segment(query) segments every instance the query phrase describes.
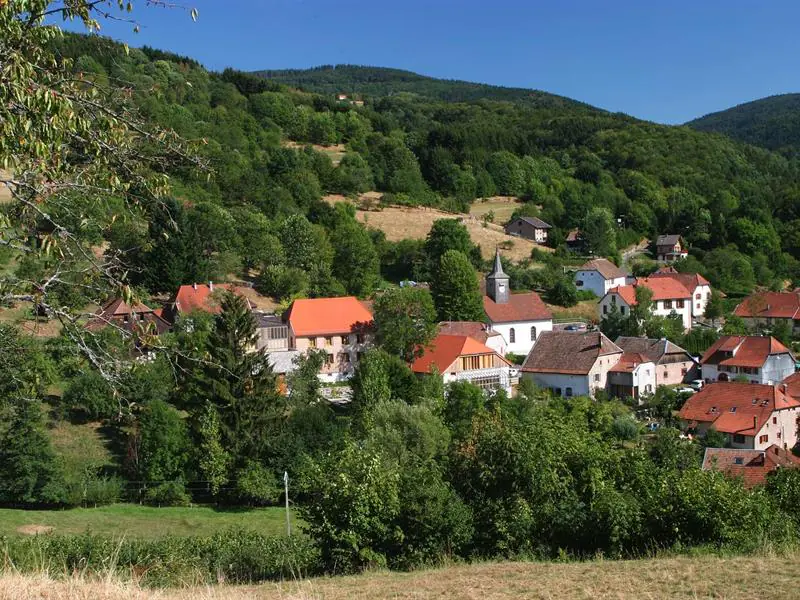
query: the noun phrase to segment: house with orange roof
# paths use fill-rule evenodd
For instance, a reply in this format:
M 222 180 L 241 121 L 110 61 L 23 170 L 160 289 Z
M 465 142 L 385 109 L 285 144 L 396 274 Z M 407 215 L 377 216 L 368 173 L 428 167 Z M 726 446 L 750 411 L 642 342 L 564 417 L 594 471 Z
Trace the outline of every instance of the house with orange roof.
M 486 293 L 483 297 L 483 303 L 490 330 L 500 333 L 506 341 L 506 352 L 522 355 L 527 355 L 535 344 L 540 334 L 553 330 L 552 314 L 540 297 L 536 292 L 518 293 L 511 293 L 509 276 L 503 271 L 499 251 L 497 249 L 492 271 L 485 278 Z
M 505 340 L 499 332 L 491 330 L 487 324 L 481 322 L 463 321 L 446 321 L 438 323 L 438 333 L 448 335 L 461 335 L 468 336 L 480 342 L 503 356 L 507 353 Z
M 743 377 L 752 383 L 771 384 L 781 382 L 795 372 L 795 358 L 789 349 L 776 339 L 768 336 L 723 336 L 705 352 L 700 361 L 703 380 L 707 382 L 720 381 L 728 381 Z
M 744 299 L 734 310 L 733 314 L 743 319 L 748 326 L 754 329 L 759 328 L 768 328 L 779 322 L 785 322 L 794 334 L 800 334 L 800 290 L 785 292 L 762 292 L 754 294 Z
M 464 335 L 449 335 L 440 333 L 423 350 L 422 354 L 411 363 L 411 370 L 419 375 L 439 374 L 445 383 L 460 381 L 466 381 L 488 391 L 500 389 L 511 395 L 518 381 L 517 370 L 500 354 L 474 338 Z
M 711 297 L 711 286 L 709 281 L 701 275 L 697 273 L 683 273 L 679 272 L 672 266 L 663 266 L 649 276 L 650 279 L 657 278 L 668 278 L 676 280 L 683 284 L 692 297 L 692 319 L 698 319 L 704 315 L 707 304 Z
M 237 291 L 236 285 L 228 284 L 216 284 L 210 281 L 206 284 L 195 283 L 181 286 L 168 302 L 164 310 L 164 316 L 173 323 L 179 318 L 195 311 L 200 311 L 215 314 L 221 311 L 220 300 L 224 290 Z M 252 308 L 252 304 L 248 299 L 248 305 Z
M 635 352 L 626 352 L 619 356 L 619 361 L 608 370 L 607 378 L 607 387 L 610 395 L 620 398 L 630 398 L 639 403 L 644 403 L 644 397 L 654 393 L 656 386 L 656 364 L 649 358 L 643 354 Z
M 706 448 L 702 464 L 702 469 L 722 472 L 728 477 L 741 479 L 745 487 L 750 488 L 766 484 L 769 474 L 783 468 L 800 468 L 800 458 L 796 457 L 791 451 L 783 448 L 776 443 L 763 450 L 757 450 L 726 448 Z
M 704 435 L 712 428 L 724 434 L 729 447 L 762 450 L 774 444 L 786 449 L 792 449 L 798 442 L 797 430 L 800 413 L 800 401 L 787 393 L 785 386 L 729 382 L 709 383 L 699 392 L 691 396 L 678 413 L 683 428 Z
M 346 380 L 353 374 L 355 366 L 363 353 L 372 346 L 374 340 L 373 331 L 373 315 L 366 305 L 353 296 L 349 297 L 298 299 L 292 303 L 284 318 L 288 325 L 289 349 L 307 353 L 311 348 L 325 351 L 325 361 L 320 373 L 321 380 L 330 382 Z

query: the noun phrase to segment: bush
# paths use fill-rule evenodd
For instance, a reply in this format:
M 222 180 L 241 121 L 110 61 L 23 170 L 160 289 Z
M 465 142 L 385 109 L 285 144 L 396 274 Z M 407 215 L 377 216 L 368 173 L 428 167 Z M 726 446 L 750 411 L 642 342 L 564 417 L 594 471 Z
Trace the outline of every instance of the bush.
M 166 482 L 147 490 L 144 499 L 146 503 L 155 506 L 188 506 L 190 503 L 190 498 L 185 489 L 183 482 L 175 481 L 177 482 Z
M 66 480 L 65 485 L 63 504 L 70 506 L 76 506 L 93 507 L 118 503 L 122 497 L 124 482 L 118 477 L 100 477 L 93 474 L 89 474 L 78 479 Z
M 239 470 L 237 475 L 236 494 L 239 500 L 251 506 L 258 506 L 276 503 L 282 494 L 282 489 L 275 474 L 260 464 L 249 460 L 247 464 L 243 469 Z
M 119 405 L 113 394 L 111 388 L 101 374 L 93 369 L 86 371 L 70 382 L 63 395 L 63 405 L 70 410 L 83 411 L 91 419 L 102 419 L 114 416 L 119 413 Z
M 597 300 L 598 298 L 595 293 L 589 290 L 579 290 L 577 293 L 577 301 Z
M 631 417 L 621 416 L 614 419 L 611 430 L 614 437 L 620 440 L 630 441 L 634 440 L 638 437 L 640 428 L 638 423 Z

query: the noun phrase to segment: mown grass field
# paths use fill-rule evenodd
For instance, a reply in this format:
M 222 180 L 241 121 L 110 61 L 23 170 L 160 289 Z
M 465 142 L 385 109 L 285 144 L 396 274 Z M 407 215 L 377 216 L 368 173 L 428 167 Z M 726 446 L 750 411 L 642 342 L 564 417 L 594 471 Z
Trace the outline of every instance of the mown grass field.
M 788 600 L 797 598 L 800 587 L 800 557 L 794 556 L 719 558 L 705 556 L 631 561 L 595 561 L 583 563 L 508 563 L 482 564 L 408 573 L 381 572 L 341 578 L 323 578 L 238 587 L 224 586 L 167 590 L 144 590 L 111 577 L 92 582 L 77 577 L 57 582 L 45 575 L 24 577 L 12 573 L 0 578 L 0 600 L 27 600 L 46 598 L 69 600 L 113 600 L 125 598 L 144 600 L 188 600 L 193 599 L 242 600 L 253 598 L 264 600 L 384 600 L 510 600 L 519 598 L 549 600 L 679 600 L 702 599 L 749 600 L 756 598 Z
M 494 224 L 504 225 L 510 220 L 511 216 L 516 209 L 520 207 L 523 201 L 517 197 L 509 196 L 495 196 L 476 200 L 472 204 L 470 208 L 470 215 L 480 219 L 490 212 L 494 213 Z
M 269 535 L 285 535 L 285 511 L 280 507 L 220 510 L 207 506 L 158 508 L 128 504 L 118 504 L 110 506 L 94 508 L 78 508 L 66 510 L 32 510 L 0 509 L 0 536 L 27 535 L 50 532 L 54 534 L 81 534 L 87 532 L 123 537 L 155 538 L 167 535 L 192 536 L 203 536 L 234 527 L 241 527 Z M 293 515 L 292 524 L 297 524 Z

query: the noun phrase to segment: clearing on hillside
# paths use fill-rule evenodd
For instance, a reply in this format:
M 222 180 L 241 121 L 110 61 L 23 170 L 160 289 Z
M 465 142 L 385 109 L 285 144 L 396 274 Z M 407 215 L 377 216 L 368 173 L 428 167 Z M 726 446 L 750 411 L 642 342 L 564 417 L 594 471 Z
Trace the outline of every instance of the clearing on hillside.
M 538 245 L 528 240 L 506 234 L 502 226 L 495 224 L 485 224 L 474 216 L 449 213 L 437 209 L 426 207 L 410 207 L 392 206 L 368 211 L 357 209 L 356 218 L 370 227 L 383 231 L 389 241 L 398 241 L 404 239 L 425 239 L 435 220 L 446 218 L 461 220 L 467 228 L 473 241 L 480 246 L 484 259 L 489 259 L 494 255 L 496 247 L 500 246 L 501 254 L 516 262 L 531 258 L 531 252 L 534 247 L 547 251 L 552 251 L 552 249 Z M 326 202 L 333 203 L 350 200 L 338 195 L 331 195 L 323 198 Z M 373 198 L 365 194 L 362 198 Z M 511 247 L 505 248 L 505 244 Z
M 494 196 L 490 197 L 477 199 L 472 203 L 469 214 L 474 217 L 481 219 L 490 212 L 494 213 L 494 223 L 500 225 L 505 225 L 510 219 L 514 211 L 521 206 L 523 202 L 520 198 L 513 196 Z
M 725 559 L 707 556 L 631 561 L 599 561 L 567 563 L 508 563 L 471 565 L 407 573 L 380 572 L 348 577 L 323 578 L 248 586 L 189 587 L 181 589 L 147 590 L 111 577 L 104 577 L 93 580 L 79 576 L 56 581 L 43 574 L 26 576 L 11 572 L 0 577 L 0 600 L 22 600 L 48 598 L 68 600 L 111 600 L 134 598 L 141 600 L 244 600 L 250 598 L 265 600 L 413 600 L 515 600 L 519 598 L 549 600 L 686 600 L 709 599 L 742 600 L 765 597 L 775 600 L 790 600 L 796 598 L 800 579 L 797 556 L 742 557 Z
M 282 140 L 281 145 L 288 148 L 301 149 L 307 146 L 311 146 L 314 150 L 329 155 L 334 166 L 338 166 L 346 153 L 347 152 L 344 144 L 337 144 L 326 146 L 315 144 L 292 141 L 293 140 Z

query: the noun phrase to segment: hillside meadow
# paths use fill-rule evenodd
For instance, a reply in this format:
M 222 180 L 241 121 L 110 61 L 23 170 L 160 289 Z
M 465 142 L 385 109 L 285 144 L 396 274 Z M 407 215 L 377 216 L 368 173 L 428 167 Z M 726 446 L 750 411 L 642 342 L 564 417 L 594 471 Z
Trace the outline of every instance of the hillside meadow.
M 58 598 L 64 600 L 114 600 L 124 598 L 143 600 L 187 600 L 191 599 L 240 600 L 255 598 L 266 600 L 323 600 L 366 599 L 509 600 L 517 598 L 575 600 L 603 599 L 626 600 L 676 600 L 709 598 L 731 600 L 747 600 L 764 597 L 764 590 L 768 588 L 768 597 L 775 600 L 796 598 L 800 579 L 797 554 L 785 556 L 721 558 L 708 556 L 628 561 L 594 561 L 578 563 L 490 563 L 405 573 L 377 572 L 347 577 L 298 580 L 254 586 L 214 586 L 159 590 L 145 589 L 113 576 L 91 579 L 78 575 L 65 578 L 55 578 L 45 574 L 25 576 L 10 572 L 0 578 L 0 600 L 27 600 L 46 598 Z

